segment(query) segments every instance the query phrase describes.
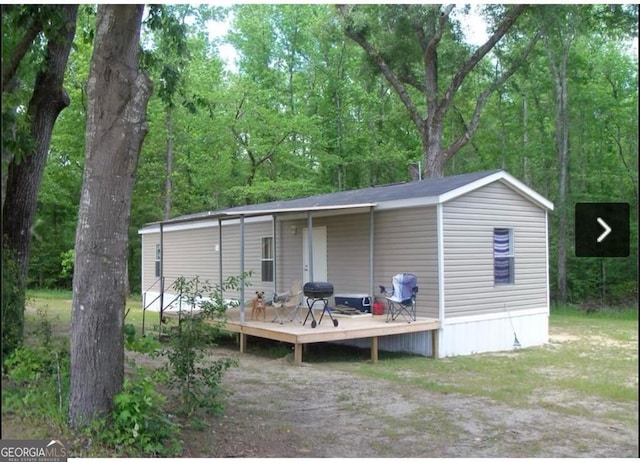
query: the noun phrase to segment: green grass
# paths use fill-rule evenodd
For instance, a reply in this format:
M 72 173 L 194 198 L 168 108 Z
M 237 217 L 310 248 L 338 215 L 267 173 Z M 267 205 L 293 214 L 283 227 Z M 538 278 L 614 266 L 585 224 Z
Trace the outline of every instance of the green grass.
M 40 308 L 46 309 L 48 315 L 52 320 L 58 332 L 66 328 L 70 327 L 72 306 L 72 291 L 46 290 L 29 290 L 26 295 L 27 297 L 27 306 L 33 307 L 35 310 L 28 310 L 25 314 L 25 328 L 28 335 L 29 329 L 37 323 L 37 315 L 35 311 Z M 127 313 L 125 320 L 125 324 L 133 324 L 139 333 L 142 328 L 143 312 L 141 304 L 139 298 L 129 298 L 126 303 L 125 313 Z M 145 315 L 145 331 L 157 331 L 159 322 L 158 313 L 148 311 Z
M 425 390 L 443 393 L 459 393 L 472 396 L 484 397 L 514 405 L 520 405 L 539 400 L 544 404 L 544 394 L 562 394 L 567 396 L 567 402 L 589 399 L 602 399 L 617 402 L 632 402 L 638 400 L 638 309 L 609 310 L 590 314 L 572 307 L 554 307 L 550 317 L 550 343 L 542 347 L 522 349 L 511 352 L 473 355 L 435 360 L 399 353 L 380 352 L 378 364 L 370 364 L 369 351 L 332 344 L 311 345 L 305 353 L 307 360 L 324 367 L 338 368 L 363 376 L 411 384 Z M 68 329 L 71 315 L 71 293 L 55 291 L 31 291 L 27 293 L 30 306 L 45 307 L 56 324 Z M 248 351 L 256 350 L 266 357 L 281 357 L 291 352 L 287 345 L 254 339 Z M 142 309 L 139 301 L 127 300 L 128 315 L 124 323 L 132 323 L 140 330 L 142 323 Z M 147 312 L 145 326 L 147 331 L 158 330 L 158 314 Z M 36 312 L 27 312 L 26 319 L 27 328 L 37 323 Z M 568 403 L 566 412 L 572 412 Z
M 588 402 L 603 401 L 621 404 L 638 402 L 638 333 L 637 310 L 628 310 L 605 314 L 589 314 L 572 309 L 554 311 L 550 317 L 550 342 L 544 346 L 507 352 L 454 357 L 435 360 L 407 355 L 380 354 L 380 361 L 376 364 L 356 359 L 363 359 L 368 351 L 346 355 L 343 349 L 342 358 L 349 356 L 351 360 L 329 360 L 320 364 L 368 377 L 387 380 L 437 393 L 455 393 L 486 398 L 512 405 L 533 405 L 558 407 L 557 403 L 547 403 L 551 396 L 564 396 L 566 404 L 559 405 L 567 414 L 591 412 Z

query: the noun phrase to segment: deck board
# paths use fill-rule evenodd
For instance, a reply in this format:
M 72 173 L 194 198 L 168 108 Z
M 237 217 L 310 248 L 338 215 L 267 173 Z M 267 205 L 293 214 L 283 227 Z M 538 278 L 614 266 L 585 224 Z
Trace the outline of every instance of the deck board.
M 266 320 L 251 320 L 251 309 L 245 310 L 245 322 L 241 324 L 239 308 L 228 311 L 228 317 L 224 330 L 240 334 L 241 346 L 246 340 L 246 336 L 252 336 L 280 341 L 293 344 L 297 354 L 295 358 L 296 363 L 302 362 L 301 348 L 303 344 L 366 338 L 372 338 L 372 361 L 377 361 L 377 338 L 390 335 L 429 331 L 434 331 L 434 348 L 437 344 L 436 337 L 440 324 L 437 318 L 420 317 L 410 323 L 401 318 L 394 321 L 386 322 L 386 315 L 376 316 L 369 314 L 358 315 L 354 316 L 334 314 L 334 318 L 338 320 L 339 326 L 335 327 L 326 313 L 319 325 L 314 328 L 310 327 L 310 320 L 303 326 L 301 320 L 296 320 L 282 323 L 272 322 L 275 313 L 268 308 L 266 315 Z M 306 309 L 301 312 L 303 320 L 306 313 Z M 320 315 L 316 314 L 317 321 Z

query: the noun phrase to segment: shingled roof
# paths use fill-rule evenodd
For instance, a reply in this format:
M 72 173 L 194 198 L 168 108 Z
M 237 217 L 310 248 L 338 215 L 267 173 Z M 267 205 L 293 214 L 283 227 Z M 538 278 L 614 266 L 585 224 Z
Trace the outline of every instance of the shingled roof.
M 511 187 L 545 208 L 553 209 L 553 205 L 547 200 L 504 171 L 500 169 L 404 183 L 386 185 L 292 199 L 269 202 L 181 216 L 162 222 L 166 224 L 207 219 L 223 218 L 264 215 L 294 211 L 325 210 L 345 208 L 374 207 L 380 204 L 419 198 L 425 199 L 432 198 L 434 203 L 441 202 L 446 198 L 450 199 L 455 191 L 462 190 L 477 183 L 478 187 L 492 181 L 503 180 Z

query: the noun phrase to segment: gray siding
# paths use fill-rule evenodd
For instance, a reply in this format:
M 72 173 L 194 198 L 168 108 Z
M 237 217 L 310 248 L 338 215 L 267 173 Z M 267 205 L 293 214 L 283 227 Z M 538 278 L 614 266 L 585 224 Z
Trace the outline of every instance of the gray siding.
M 378 286 L 382 284 L 390 288 L 391 278 L 399 272 L 413 272 L 418 276 L 419 292 L 417 302 L 417 314 L 421 316 L 438 317 L 437 252 L 435 207 L 422 207 L 413 209 L 376 212 L 374 216 L 374 291 L 373 296 L 382 301 Z M 333 283 L 335 293 L 369 293 L 369 213 L 361 213 L 328 217 L 321 217 L 313 219 L 313 226 L 327 226 L 327 272 L 329 281 Z M 303 256 L 302 229 L 307 226 L 306 220 L 280 221 L 282 241 L 279 245 L 278 257 L 280 261 L 279 285 L 287 289 L 293 279 L 303 280 L 302 263 Z M 292 236 L 290 229 L 294 224 L 298 233 Z
M 159 290 L 159 286 L 156 282 L 158 278 L 155 275 L 155 245 L 160 243 L 160 234 L 142 234 L 142 263 L 141 286 L 143 293 L 153 287 L 156 291 Z
M 163 234 L 163 274 L 165 278 L 165 290 L 171 292 L 170 286 L 179 277 L 191 279 L 197 276 L 203 281 L 208 281 L 212 284 L 218 284 L 220 280 L 219 269 L 219 252 L 215 249 L 219 242 L 219 228 L 215 225 L 210 227 L 178 230 L 165 230 Z M 245 223 L 245 259 L 244 270 L 253 274 L 247 281 L 246 298 L 251 298 L 251 294 L 258 290 L 263 290 L 268 293 L 273 292 L 273 282 L 261 282 L 261 238 L 272 236 L 272 222 L 267 222 Z M 223 280 L 230 276 L 240 276 L 239 246 L 240 242 L 240 224 L 227 224 L 223 222 L 222 247 Z M 160 242 L 160 233 L 143 235 L 143 291 L 148 290 L 155 282 L 155 245 Z M 228 291 L 224 297 L 239 297 L 239 291 Z M 156 291 L 160 288 L 157 283 L 151 291 Z
M 469 315 L 503 312 L 507 307 L 508 311 L 547 307 L 547 284 L 545 211 L 500 182 L 496 182 L 462 196 L 443 206 L 444 230 L 445 318 Z M 514 247 L 515 284 L 494 286 L 493 248 L 493 230 L 497 227 L 513 229 Z
M 325 226 L 327 230 L 327 278 L 334 286 L 335 293 L 369 293 L 369 213 L 364 214 L 342 215 L 331 217 L 320 217 L 313 219 L 313 227 Z M 296 220 L 294 221 L 280 221 L 279 230 L 280 234 L 278 255 L 279 261 L 279 286 L 285 290 L 289 288 L 293 280 L 303 280 L 303 251 L 302 230 L 307 227 L 307 220 Z M 294 236 L 290 230 L 292 225 L 296 227 L 297 231 Z
M 244 271 L 253 273 L 247 280 L 249 285 L 245 288 L 245 298 L 250 299 L 257 289 L 269 293 L 273 293 L 273 282 L 261 282 L 261 243 L 263 237 L 271 237 L 273 233 L 273 226 L 271 222 L 260 222 L 258 223 L 244 223 L 244 240 L 245 244 L 244 257 Z M 240 275 L 240 224 L 223 224 L 222 242 L 223 256 L 223 278 Z M 239 291 L 230 291 L 225 293 L 225 297 L 239 297 Z
M 192 229 L 176 231 L 164 231 L 163 236 L 163 274 L 165 278 L 165 286 L 166 290 L 179 277 L 191 279 L 197 276 L 204 281 L 217 282 L 218 254 L 215 250 L 215 246 L 218 242 L 218 235 L 217 228 L 209 227 L 208 228 Z
M 374 278 L 376 292 L 379 292 L 377 285 L 385 285 L 389 291 L 391 284 L 391 280 L 394 275 L 403 272 L 415 273 L 418 278 L 419 292 L 417 298 L 417 316 L 438 317 L 438 292 L 436 207 L 421 207 L 406 209 L 375 212 Z M 375 293 L 378 299 L 382 300 L 379 293 Z

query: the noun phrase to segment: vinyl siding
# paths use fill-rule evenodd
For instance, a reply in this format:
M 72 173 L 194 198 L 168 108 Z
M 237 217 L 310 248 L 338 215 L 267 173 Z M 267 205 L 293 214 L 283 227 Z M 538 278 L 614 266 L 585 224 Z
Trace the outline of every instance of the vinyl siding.
M 501 312 L 543 307 L 547 307 L 547 263 L 545 211 L 500 182 L 495 182 L 445 204 L 443 212 L 444 232 L 445 318 Z M 494 285 L 493 248 L 493 228 L 513 228 L 515 284 Z
M 344 215 L 332 217 L 320 217 L 313 220 L 313 227 L 327 226 L 327 280 L 333 284 L 335 293 L 369 293 L 369 213 L 364 214 Z M 279 227 L 280 231 L 279 248 L 279 285 L 286 291 L 294 280 L 303 280 L 303 250 L 302 231 L 308 224 L 306 220 L 296 220 L 294 221 L 281 221 Z M 295 235 L 291 234 L 291 226 L 295 226 L 297 230 Z
M 142 235 L 142 263 L 141 286 L 143 293 L 153 287 L 157 291 L 159 290 L 159 286 L 157 283 L 158 278 L 155 275 L 155 245 L 160 243 L 160 233 L 157 234 L 146 234 Z
M 215 250 L 219 241 L 219 230 L 217 226 L 212 227 L 163 232 L 163 274 L 165 278 L 165 291 L 172 292 L 170 287 L 179 276 L 188 279 L 198 276 L 200 280 L 215 284 L 219 284 L 219 252 Z M 272 236 L 272 224 L 267 222 L 245 224 L 245 261 L 244 268 L 246 272 L 252 271 L 252 275 L 248 280 L 247 292 L 262 290 L 268 293 L 273 292 L 273 282 L 261 282 L 261 238 Z M 239 246 L 240 242 L 240 225 L 236 223 L 230 224 L 223 224 L 222 247 L 223 282 L 228 276 L 240 276 Z M 143 234 L 143 291 L 148 290 L 155 282 L 155 245 L 160 242 L 160 234 Z M 225 297 L 235 298 L 239 296 L 239 291 L 234 290 L 225 293 Z M 157 283 L 153 290 L 158 291 Z
M 375 217 L 374 274 L 375 289 L 379 285 L 385 285 L 389 291 L 391 285 L 391 280 L 394 275 L 402 272 L 415 273 L 418 279 L 417 316 L 438 317 L 438 295 L 436 207 L 420 207 L 407 209 L 376 212 Z M 377 292 L 377 300 L 384 300 Z

